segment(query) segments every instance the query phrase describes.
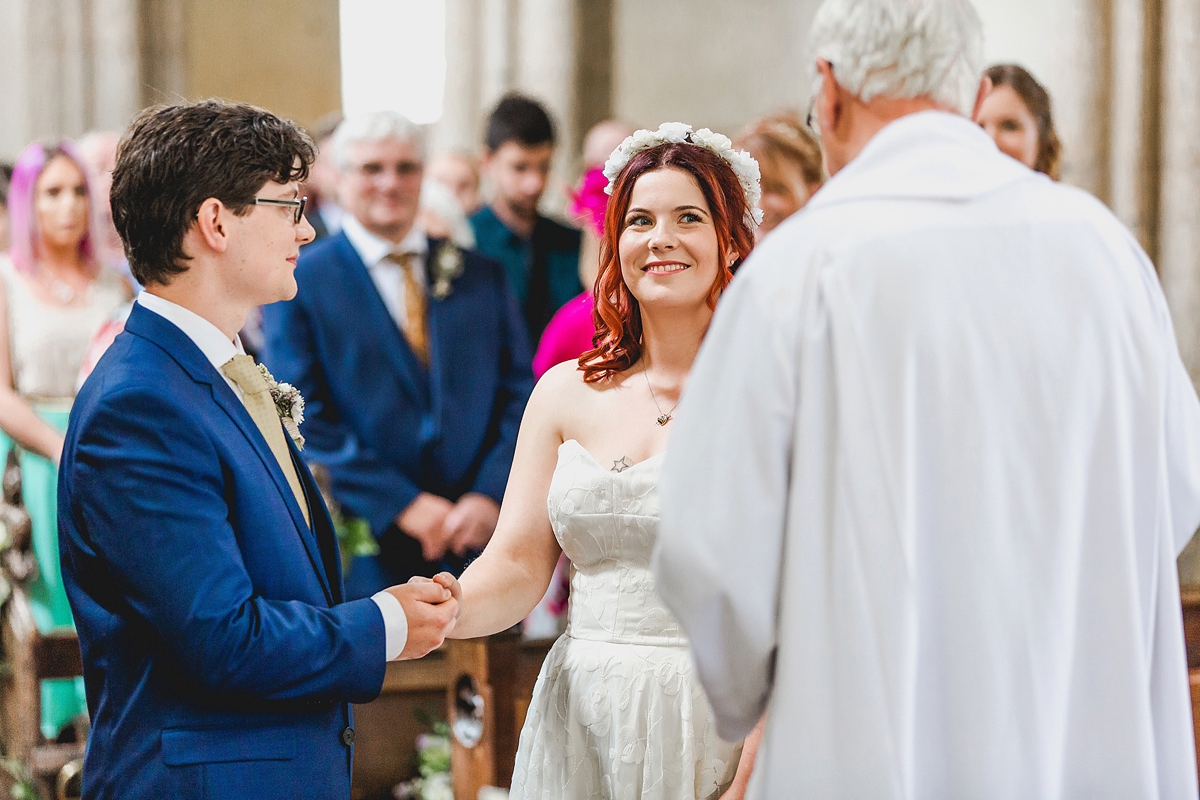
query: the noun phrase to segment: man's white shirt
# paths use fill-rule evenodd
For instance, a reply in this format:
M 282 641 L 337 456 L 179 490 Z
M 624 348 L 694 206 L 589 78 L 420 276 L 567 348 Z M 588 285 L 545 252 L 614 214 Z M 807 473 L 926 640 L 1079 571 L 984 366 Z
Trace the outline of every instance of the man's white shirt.
M 245 353 L 239 335 L 231 341 L 209 321 L 186 308 L 146 290 L 140 293 L 136 301 L 140 305 L 175 325 L 192 341 L 222 377 L 238 398 L 243 400 L 243 392 L 237 384 L 224 373 L 222 367 L 236 355 Z M 396 659 L 402 651 L 406 642 L 408 629 L 407 618 L 401 605 L 395 597 L 386 591 L 381 591 L 371 597 L 382 614 L 385 627 L 385 654 L 388 661 Z
M 418 286 L 425 286 L 425 267 L 428 250 L 428 240 L 421 226 L 415 224 L 402 241 L 395 244 L 370 232 L 352 214 L 346 213 L 343 220 L 343 232 L 365 266 L 390 315 L 402 331 L 407 323 L 406 300 L 406 286 L 402 267 L 391 255 L 397 251 L 412 254 L 415 274 Z
M 327 233 L 331 236 L 336 234 L 342 230 L 347 213 L 334 203 L 327 203 L 323 202 L 317 207 L 315 212 L 321 219 L 325 226 Z

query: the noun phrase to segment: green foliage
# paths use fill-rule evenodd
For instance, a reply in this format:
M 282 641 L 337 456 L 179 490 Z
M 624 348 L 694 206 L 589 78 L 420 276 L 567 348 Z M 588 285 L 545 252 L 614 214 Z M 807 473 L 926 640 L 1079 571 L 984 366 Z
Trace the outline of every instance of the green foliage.
M 451 768 L 451 744 L 448 737 L 433 735 L 424 735 L 418 739 L 418 750 L 417 754 L 418 770 L 422 777 L 428 778 L 434 775 L 449 773 Z
M 395 796 L 413 800 L 453 800 L 450 775 L 452 748 L 450 737 L 450 728 L 434 707 L 416 706 L 413 716 L 424 726 L 430 729 L 432 733 L 422 734 L 416 740 L 417 751 L 415 759 L 419 777 L 398 786 Z
M 414 711 L 414 715 L 418 722 L 431 730 L 431 734 L 423 734 L 417 738 L 417 765 L 419 773 L 426 778 L 436 774 L 449 773 L 451 766 L 450 726 L 441 718 L 436 709 L 426 706 L 417 706 Z
M 353 556 L 374 556 L 379 554 L 379 547 L 366 520 L 354 517 L 344 517 L 339 513 L 334 515 L 334 525 L 340 547 L 343 572 L 348 571 Z
M 14 783 L 10 789 L 11 800 L 42 800 L 42 796 L 27 765 L 14 759 L 2 759 L 0 763 L 0 770 L 8 774 L 13 779 Z

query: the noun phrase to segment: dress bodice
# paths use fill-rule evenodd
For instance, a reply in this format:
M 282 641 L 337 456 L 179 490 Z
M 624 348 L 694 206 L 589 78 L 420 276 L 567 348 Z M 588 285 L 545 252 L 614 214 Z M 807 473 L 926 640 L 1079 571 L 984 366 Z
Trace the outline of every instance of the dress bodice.
M 574 638 L 630 644 L 687 645 L 687 641 L 676 620 L 656 593 L 649 562 L 658 535 L 659 511 L 657 484 L 662 459 L 659 454 L 616 473 L 604 467 L 581 445 L 573 439 L 561 444 L 548 498 L 549 515 L 557 541 L 572 563 L 571 591 L 566 634 Z
M 74 397 L 79 373 L 92 336 L 126 299 L 126 288 L 121 277 L 104 268 L 88 289 L 83 304 L 67 306 L 48 303 L 41 299 L 17 273 L 10 259 L 0 253 L 0 277 L 3 281 L 7 303 L 9 349 L 15 390 L 26 397 L 64 399 Z
M 548 496 L 549 515 L 557 539 L 573 564 L 567 630 L 547 654 L 533 692 L 515 760 L 510 797 L 514 800 L 625 798 L 647 800 L 710 800 L 730 784 L 737 761 L 734 745 L 719 739 L 714 713 L 695 673 L 684 633 L 655 590 L 650 564 L 659 526 L 658 478 L 662 458 L 658 455 L 615 473 L 575 440 L 561 444 Z

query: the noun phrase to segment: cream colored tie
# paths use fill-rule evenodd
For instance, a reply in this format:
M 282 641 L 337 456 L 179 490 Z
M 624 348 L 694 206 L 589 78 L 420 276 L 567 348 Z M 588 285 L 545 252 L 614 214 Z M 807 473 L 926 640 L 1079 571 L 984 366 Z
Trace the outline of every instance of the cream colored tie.
M 244 404 L 266 441 L 284 474 L 307 523 L 311 527 L 310 511 L 286 441 L 282 424 L 266 381 L 252 357 L 244 354 L 238 354 L 223 365 L 222 371 L 242 389 Z
M 425 292 L 416 273 L 416 255 L 408 252 L 393 252 L 390 257 L 401 266 L 404 275 L 405 295 L 405 322 L 403 326 L 403 334 L 414 353 L 426 368 L 429 364 L 429 350 L 426 315 L 426 301 Z

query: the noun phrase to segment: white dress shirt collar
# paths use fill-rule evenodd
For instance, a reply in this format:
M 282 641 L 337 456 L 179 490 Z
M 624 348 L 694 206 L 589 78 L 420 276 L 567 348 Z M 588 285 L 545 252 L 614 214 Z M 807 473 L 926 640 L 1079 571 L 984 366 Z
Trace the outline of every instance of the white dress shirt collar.
M 423 261 L 428 249 L 428 241 L 425 233 L 419 224 L 415 224 L 405 238 L 400 243 L 395 244 L 369 231 L 351 214 L 345 214 L 342 221 L 342 229 L 350 243 L 365 265 L 370 269 L 389 255 L 394 249 L 419 255 L 418 262 Z
M 236 355 L 246 353 L 238 335 L 231 341 L 211 322 L 183 307 L 148 291 L 144 291 L 136 298 L 139 304 L 169 321 L 181 330 L 201 351 L 219 372 L 222 366 Z
M 239 336 L 235 335 L 234 340 L 230 340 L 211 322 L 183 307 L 146 290 L 138 295 L 136 302 L 148 310 L 159 315 L 180 329 L 201 351 L 204 356 L 215 368 L 240 400 L 243 391 L 222 370 L 222 366 L 236 355 L 245 353 Z

